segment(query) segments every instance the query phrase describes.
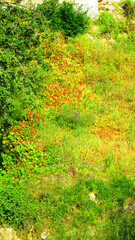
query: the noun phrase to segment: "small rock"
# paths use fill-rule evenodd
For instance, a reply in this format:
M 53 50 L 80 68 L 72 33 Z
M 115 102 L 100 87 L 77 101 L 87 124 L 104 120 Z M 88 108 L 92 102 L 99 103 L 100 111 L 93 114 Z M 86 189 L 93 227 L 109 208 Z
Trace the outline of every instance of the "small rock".
M 92 40 L 95 38 L 91 35 L 87 33 L 87 37 Z
M 31 232 L 30 232 L 27 237 L 28 240 L 32 240 L 32 236 Z
M 50 234 L 45 232 L 44 231 L 41 235 L 42 240 L 43 240 L 47 239 Z
M 94 201 L 96 197 L 94 193 L 90 193 L 89 196 L 90 200 Z
M 20 240 L 21 239 L 17 238 L 16 233 L 12 228 L 0 228 L 0 240 L 4 239 L 5 240 L 14 240 L 12 239 L 16 240 Z

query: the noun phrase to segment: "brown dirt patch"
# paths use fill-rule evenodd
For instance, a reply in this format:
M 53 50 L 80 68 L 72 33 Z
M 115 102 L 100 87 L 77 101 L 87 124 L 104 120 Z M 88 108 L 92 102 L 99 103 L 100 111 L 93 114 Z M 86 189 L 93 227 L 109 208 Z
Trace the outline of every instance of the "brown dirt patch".
M 99 128 L 94 130 L 93 133 L 97 135 L 102 139 L 108 138 L 107 139 L 111 140 L 120 136 L 120 132 L 117 130 L 112 128 L 106 127 L 99 127 Z

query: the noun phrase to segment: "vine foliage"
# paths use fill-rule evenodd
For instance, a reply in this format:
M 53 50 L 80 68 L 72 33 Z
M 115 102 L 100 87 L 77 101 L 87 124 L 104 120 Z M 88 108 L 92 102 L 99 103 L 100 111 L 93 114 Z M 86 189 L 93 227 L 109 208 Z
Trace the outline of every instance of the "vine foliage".
M 45 72 L 48 71 L 48 66 L 44 62 L 41 54 L 37 53 L 37 47 L 41 41 L 40 36 L 41 31 L 47 31 L 47 23 L 44 16 L 42 16 L 42 13 L 33 9 L 28 8 L 24 7 L 20 7 L 17 2 L 10 4 L 6 2 L 0 2 L 0 18 L 1 22 L 0 39 L 0 63 L 1 61 L 0 70 L 0 147 L 2 151 L 3 132 L 8 132 L 8 127 L 12 125 L 17 121 L 22 120 L 21 108 L 26 108 L 29 106 L 34 106 L 35 100 L 40 94 L 42 88 Z M 2 162 L 2 158 L 1 156 L 0 162 Z

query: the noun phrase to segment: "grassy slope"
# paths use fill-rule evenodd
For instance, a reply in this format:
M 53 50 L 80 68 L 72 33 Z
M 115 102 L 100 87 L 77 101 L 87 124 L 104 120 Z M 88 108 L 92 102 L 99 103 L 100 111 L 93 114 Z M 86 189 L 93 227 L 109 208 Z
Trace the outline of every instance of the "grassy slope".
M 135 106 L 134 71 L 135 63 L 134 52 L 124 50 L 98 39 L 90 40 L 87 35 L 77 37 L 73 40 L 66 41 L 59 32 L 50 44 L 46 38 L 39 48 L 45 56 L 45 62 L 51 66 L 51 70 L 47 74 L 46 79 L 50 78 L 50 84 L 45 84 L 44 95 L 46 99 L 37 99 L 43 107 L 39 110 L 39 115 L 44 124 L 37 128 L 36 143 L 40 149 L 44 152 L 44 161 L 41 167 L 38 167 L 30 178 L 20 180 L 22 187 L 27 191 L 32 193 L 35 205 L 39 206 L 39 221 L 32 226 L 30 226 L 31 230 L 32 239 L 40 239 L 40 235 L 43 231 L 51 233 L 48 239 L 102 239 L 119 239 L 117 235 L 112 235 L 116 225 L 121 232 L 121 223 L 119 223 L 119 214 L 113 227 L 106 225 L 110 221 L 109 214 L 116 216 L 118 210 L 126 206 L 126 202 L 133 202 L 133 184 L 131 180 L 134 174 L 135 146 L 134 142 L 135 138 L 135 122 L 134 116 Z M 27 231 L 24 229 L 20 234 L 20 239 L 26 239 Z M 95 201 L 91 201 L 89 195 L 92 191 L 96 197 Z M 102 227 L 105 225 L 105 233 Z
M 134 152 L 135 148 L 134 141 L 135 132 L 134 119 L 135 94 L 134 93 L 134 55 L 105 46 L 95 41 L 91 42 L 86 36 L 82 36 L 75 39 L 74 43 L 67 43 L 59 36 L 52 44 L 52 49 L 56 49 L 56 54 L 58 49 L 61 53 L 60 59 L 55 59 L 55 56 L 59 57 L 59 53 L 55 55 L 48 59 L 52 66 L 52 73 L 50 77 L 50 85 L 45 91 L 48 95 L 48 99 L 53 96 L 49 103 L 44 105 L 41 112 L 45 125 L 41 132 L 39 128 L 39 136 L 38 140 L 41 147 L 44 151 L 48 151 L 45 146 L 45 142 L 55 142 L 56 147 L 53 154 L 49 148 L 49 158 L 45 160 L 45 166 L 41 168 L 37 174 L 32 176 L 28 183 L 28 187 L 36 199 L 43 198 L 44 213 L 45 219 L 41 221 L 43 225 L 38 228 L 50 232 L 50 239 L 91 239 L 95 230 L 95 225 L 99 226 L 100 222 L 105 221 L 104 213 L 114 211 L 118 204 L 117 198 L 125 199 L 128 196 L 130 200 L 126 185 L 128 181 L 124 176 L 129 178 L 133 177 L 134 171 Z M 94 192 L 96 196 L 96 200 L 94 203 L 89 200 L 89 192 Z M 118 187 L 112 184 L 113 180 L 120 182 Z M 121 194 L 116 192 L 117 197 L 114 197 L 116 191 L 122 191 L 123 186 L 125 192 Z M 76 123 L 77 116 L 80 120 Z M 100 231 L 100 238 L 102 235 L 102 231 Z M 94 239 L 98 239 L 97 234 Z M 119 225 L 116 220 L 117 227 Z M 107 180 L 110 180 L 109 184 Z

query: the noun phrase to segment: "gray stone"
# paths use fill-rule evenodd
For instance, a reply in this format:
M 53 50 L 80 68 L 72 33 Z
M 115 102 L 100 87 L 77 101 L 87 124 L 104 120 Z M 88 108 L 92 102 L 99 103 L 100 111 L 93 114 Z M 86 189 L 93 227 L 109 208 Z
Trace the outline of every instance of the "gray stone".
M 17 236 L 15 231 L 11 228 L 0 228 L 0 240 L 20 240 Z

